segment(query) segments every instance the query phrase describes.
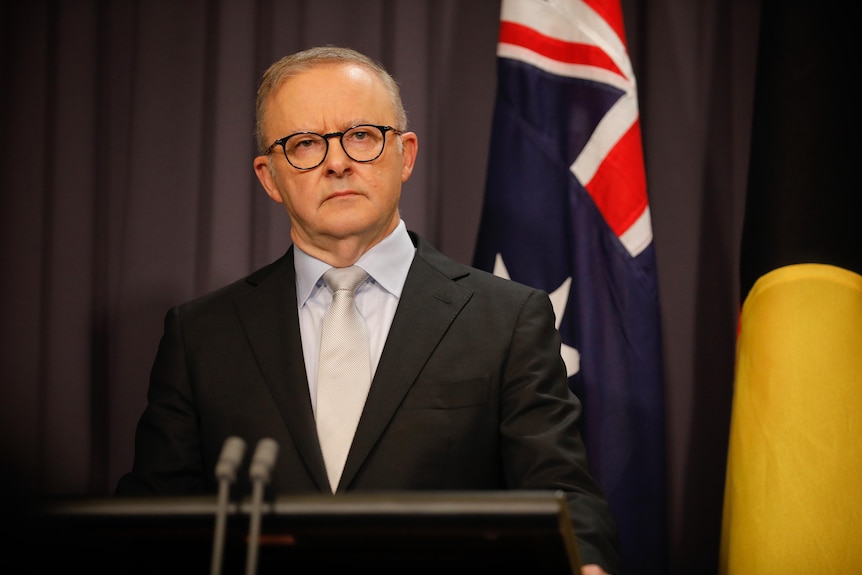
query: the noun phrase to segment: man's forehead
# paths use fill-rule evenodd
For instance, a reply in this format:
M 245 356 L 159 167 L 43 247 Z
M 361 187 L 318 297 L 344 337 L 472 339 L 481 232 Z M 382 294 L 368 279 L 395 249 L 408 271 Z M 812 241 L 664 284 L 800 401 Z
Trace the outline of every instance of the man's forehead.
M 308 123 L 334 122 L 342 128 L 353 122 L 363 123 L 371 121 L 375 123 L 389 123 L 392 115 L 391 100 L 384 84 L 373 72 L 354 64 L 337 63 L 330 65 L 320 65 L 285 79 L 271 95 L 267 115 L 269 121 L 277 124 L 288 123 L 293 127 L 309 129 Z

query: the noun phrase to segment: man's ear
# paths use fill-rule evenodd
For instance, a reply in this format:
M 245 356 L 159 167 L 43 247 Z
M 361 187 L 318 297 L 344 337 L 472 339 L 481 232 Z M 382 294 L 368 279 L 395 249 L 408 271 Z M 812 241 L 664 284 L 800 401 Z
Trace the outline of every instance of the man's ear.
M 418 136 L 413 132 L 406 132 L 400 136 L 402 143 L 402 173 L 401 178 L 402 182 L 406 182 L 411 177 L 418 152 Z
M 270 156 L 257 156 L 254 160 L 254 168 L 256 175 L 267 194 L 272 200 L 278 203 L 283 203 L 283 199 L 275 183 L 270 163 Z

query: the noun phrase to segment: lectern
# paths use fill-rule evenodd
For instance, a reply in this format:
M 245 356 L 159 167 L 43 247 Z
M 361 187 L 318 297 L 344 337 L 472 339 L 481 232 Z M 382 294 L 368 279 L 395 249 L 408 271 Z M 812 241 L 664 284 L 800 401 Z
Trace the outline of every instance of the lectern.
M 579 574 L 580 562 L 564 494 L 553 492 L 505 492 L 411 492 L 281 496 L 262 505 L 257 570 L 260 575 L 320 574 L 365 571 L 372 573 L 502 573 Z M 114 498 L 61 501 L 39 506 L 28 516 L 26 543 L 35 547 L 26 556 L 33 561 L 26 573 L 154 574 L 183 573 L 209 573 L 217 504 L 214 497 L 198 496 L 177 498 Z M 228 505 L 221 573 L 242 575 L 248 546 L 250 502 L 244 501 Z

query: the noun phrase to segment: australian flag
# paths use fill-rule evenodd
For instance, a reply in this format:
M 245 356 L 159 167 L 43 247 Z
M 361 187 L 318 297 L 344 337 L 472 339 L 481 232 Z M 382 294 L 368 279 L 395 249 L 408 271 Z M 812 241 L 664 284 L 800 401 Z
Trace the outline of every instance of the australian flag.
M 582 429 L 592 472 L 605 491 L 620 532 L 622 575 L 668 572 L 665 423 L 660 315 L 652 230 L 646 185 L 635 78 L 627 51 L 620 0 L 503 0 L 497 53 L 498 79 L 485 198 L 473 265 L 550 293 L 563 342 L 561 352 L 568 369 L 570 386 L 583 403 Z

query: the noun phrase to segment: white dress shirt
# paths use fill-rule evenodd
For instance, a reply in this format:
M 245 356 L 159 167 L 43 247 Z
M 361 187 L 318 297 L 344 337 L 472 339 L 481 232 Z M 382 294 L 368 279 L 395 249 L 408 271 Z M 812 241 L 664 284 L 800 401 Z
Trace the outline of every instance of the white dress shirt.
M 357 307 L 368 328 L 370 343 L 370 360 L 372 380 L 378 364 L 402 291 L 415 252 L 415 248 L 407 232 L 403 219 L 392 233 L 360 257 L 356 264 L 368 273 L 369 277 L 357 288 L 355 299 Z M 324 314 L 332 300 L 332 294 L 321 277 L 332 266 L 310 256 L 294 245 L 294 262 L 296 273 L 297 301 L 303 352 L 312 406 L 316 409 L 316 391 L 321 325 Z

